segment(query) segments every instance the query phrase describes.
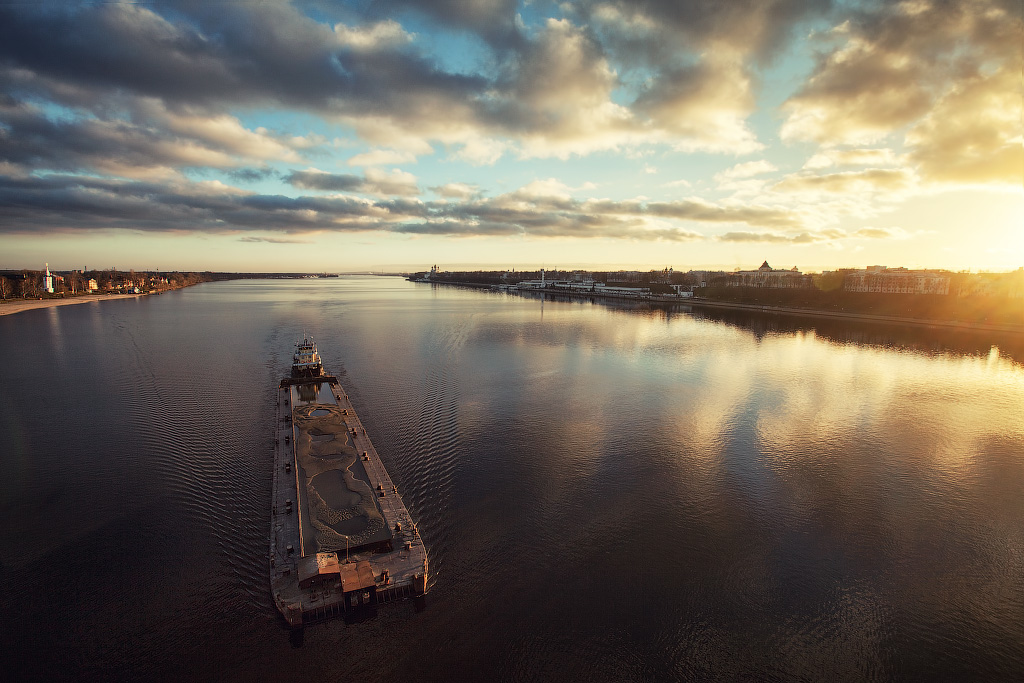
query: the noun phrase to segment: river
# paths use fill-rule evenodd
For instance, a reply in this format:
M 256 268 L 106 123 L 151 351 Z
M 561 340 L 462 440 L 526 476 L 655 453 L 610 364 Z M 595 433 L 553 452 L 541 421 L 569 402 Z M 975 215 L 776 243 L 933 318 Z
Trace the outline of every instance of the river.
M 559 301 L 369 277 L 209 283 L 157 296 L 30 311 L 0 318 L 0 547 L 5 670 L 17 678 L 97 679 L 550 680 L 1012 680 L 1024 670 L 1024 367 L 1017 343 L 955 333 L 580 301 Z M 425 610 L 395 604 L 362 624 L 334 620 L 291 635 L 269 599 L 267 556 L 275 386 L 288 371 L 293 342 L 305 333 L 317 338 L 326 368 L 338 376 L 417 523 L 430 555 L 432 577 Z

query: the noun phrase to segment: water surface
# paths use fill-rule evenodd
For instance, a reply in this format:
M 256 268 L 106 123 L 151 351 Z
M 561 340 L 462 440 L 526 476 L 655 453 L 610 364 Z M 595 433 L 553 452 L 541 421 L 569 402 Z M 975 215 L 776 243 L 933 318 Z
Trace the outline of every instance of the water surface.
M 316 678 L 363 680 L 709 680 L 1012 680 L 1024 667 L 1024 370 L 1014 340 L 747 315 L 536 299 L 410 283 L 390 278 L 216 282 L 157 297 L 54 308 L 0 318 L 1 581 L 7 667 L 17 676 L 68 678 Z M 289 370 L 292 343 L 306 331 L 317 339 L 326 369 L 339 377 L 419 526 L 434 572 L 426 611 L 398 604 L 361 625 L 336 621 L 306 629 L 299 648 L 270 603 L 267 570 L 275 386 Z

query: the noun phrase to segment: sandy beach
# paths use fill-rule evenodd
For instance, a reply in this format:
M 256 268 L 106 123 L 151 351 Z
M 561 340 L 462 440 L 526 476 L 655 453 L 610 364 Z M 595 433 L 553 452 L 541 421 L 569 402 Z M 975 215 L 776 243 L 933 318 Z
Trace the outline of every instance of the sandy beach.
M 49 308 L 59 306 L 109 300 L 113 299 L 136 298 L 145 294 L 104 294 L 102 295 L 87 295 L 57 299 L 32 299 L 8 301 L 0 303 L 0 316 L 7 315 L 40 308 Z

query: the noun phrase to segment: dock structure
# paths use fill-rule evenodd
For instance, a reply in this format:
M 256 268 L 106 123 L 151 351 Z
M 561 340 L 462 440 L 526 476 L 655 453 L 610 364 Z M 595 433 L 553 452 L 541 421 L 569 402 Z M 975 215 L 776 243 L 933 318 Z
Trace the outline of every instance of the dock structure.
M 334 376 L 290 377 L 281 381 L 277 394 L 270 555 L 271 586 L 274 602 L 291 627 L 397 600 L 421 596 L 427 591 L 428 556 L 416 526 L 356 414 L 350 400 Z

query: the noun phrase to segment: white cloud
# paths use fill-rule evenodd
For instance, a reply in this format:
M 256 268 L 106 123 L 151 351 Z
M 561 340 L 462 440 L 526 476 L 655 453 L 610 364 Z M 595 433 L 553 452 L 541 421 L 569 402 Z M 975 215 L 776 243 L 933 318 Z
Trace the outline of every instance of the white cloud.
M 476 196 L 480 191 L 477 186 L 464 183 L 448 183 L 439 187 L 435 187 L 430 189 L 443 197 L 451 199 L 460 199 L 465 200 Z
M 392 20 L 386 20 L 365 26 L 351 27 L 339 22 L 334 27 L 334 32 L 340 45 L 354 50 L 368 51 L 392 48 L 409 43 L 415 36 L 405 31 L 400 24 Z
M 413 152 L 388 149 L 375 149 L 351 157 L 345 162 L 349 166 L 375 166 L 408 163 L 414 163 L 416 160 L 416 156 Z
M 765 160 L 757 160 L 738 164 L 715 175 L 714 179 L 720 183 L 727 180 L 744 179 L 773 172 L 778 170 L 775 165 Z

